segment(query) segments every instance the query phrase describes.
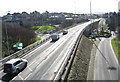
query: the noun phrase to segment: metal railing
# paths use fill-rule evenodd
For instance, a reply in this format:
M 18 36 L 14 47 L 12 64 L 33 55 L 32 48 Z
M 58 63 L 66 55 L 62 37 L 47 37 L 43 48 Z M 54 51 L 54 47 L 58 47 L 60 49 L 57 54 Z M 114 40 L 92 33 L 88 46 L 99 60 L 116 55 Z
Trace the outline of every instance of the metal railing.
M 24 48 L 23 49 L 16 52 L 12 54 L 11 55 L 4 58 L 0 60 L 0 64 L 1 62 L 0 66 L 0 70 L 4 69 L 3 68 L 3 64 L 9 60 L 15 58 L 19 58 L 17 57 L 21 58 L 31 51 L 35 49 L 39 46 L 45 42 L 50 39 L 50 36 L 42 40 L 36 42 Z
M 54 77 L 50 80 L 54 80 L 55 82 L 58 81 L 58 82 L 62 81 L 62 82 L 67 80 L 68 75 L 70 71 L 70 69 L 72 65 L 75 55 L 77 49 L 80 41 L 82 37 L 83 33 L 85 30 L 89 25 L 85 27 L 79 35 L 76 41 L 75 42 L 75 43 L 71 49 L 70 50 L 68 54 L 67 52 L 68 56 L 64 59 L 64 63 L 63 61 L 62 64 L 58 70 L 57 71 L 56 73 L 55 71 Z M 94 21 L 94 23 L 95 23 L 95 22 Z
M 63 61 L 61 66 L 55 74 L 54 78 L 51 79 L 55 81 L 61 81 L 59 80 L 65 81 L 66 80 L 71 67 L 73 60 L 75 56 L 75 53 L 77 49 L 79 42 L 82 36 L 85 29 L 83 29 L 83 30 L 79 35 L 76 41 L 75 42 L 75 43 L 70 50 L 68 54 L 67 52 L 68 56 L 64 59 L 64 63 Z

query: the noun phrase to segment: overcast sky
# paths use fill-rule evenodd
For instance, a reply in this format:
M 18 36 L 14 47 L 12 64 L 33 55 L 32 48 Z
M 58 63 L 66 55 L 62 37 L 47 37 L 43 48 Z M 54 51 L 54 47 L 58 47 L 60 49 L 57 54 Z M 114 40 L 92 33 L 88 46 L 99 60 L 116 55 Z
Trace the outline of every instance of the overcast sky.
M 0 3 L 1 3 L 0 6 L 0 16 L 4 15 L 5 14 L 9 11 L 11 12 L 9 13 L 19 12 L 20 12 L 20 13 L 24 11 L 29 13 L 35 11 L 35 10 L 41 13 L 46 12 L 44 11 L 55 12 L 70 12 L 75 13 L 76 10 L 76 13 L 89 13 L 90 9 L 90 0 L 1 0 Z M 92 7 L 92 11 L 93 13 L 98 12 L 118 12 L 118 3 L 120 0 L 91 0 Z

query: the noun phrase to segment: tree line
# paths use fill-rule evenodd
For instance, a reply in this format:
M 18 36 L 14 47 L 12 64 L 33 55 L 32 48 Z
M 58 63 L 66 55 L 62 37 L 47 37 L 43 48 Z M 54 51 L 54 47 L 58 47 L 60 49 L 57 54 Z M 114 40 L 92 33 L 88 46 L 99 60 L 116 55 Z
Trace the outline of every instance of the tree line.
M 113 12 L 109 13 L 109 15 L 107 19 L 108 26 L 109 26 L 111 31 L 117 31 L 118 33 L 118 38 L 120 41 L 120 12 L 116 13 L 117 12 Z
M 12 53 L 16 52 L 18 50 L 15 48 L 13 48 L 13 45 L 19 42 L 22 43 L 23 43 L 23 47 L 25 47 L 30 44 L 34 42 L 35 42 L 35 34 L 32 30 L 24 28 L 25 27 L 15 26 L 15 25 L 4 22 L 2 22 L 2 54 L 3 56 L 7 56 L 11 54 Z M 8 49 L 9 47 L 9 51 L 8 53 Z

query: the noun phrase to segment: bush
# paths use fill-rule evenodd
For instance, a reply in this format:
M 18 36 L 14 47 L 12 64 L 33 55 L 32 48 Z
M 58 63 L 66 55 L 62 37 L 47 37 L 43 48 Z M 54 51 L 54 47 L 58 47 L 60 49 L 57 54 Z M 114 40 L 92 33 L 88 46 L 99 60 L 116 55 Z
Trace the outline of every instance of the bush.
M 36 41 L 38 41 L 42 39 L 40 37 L 36 37 L 35 40 Z

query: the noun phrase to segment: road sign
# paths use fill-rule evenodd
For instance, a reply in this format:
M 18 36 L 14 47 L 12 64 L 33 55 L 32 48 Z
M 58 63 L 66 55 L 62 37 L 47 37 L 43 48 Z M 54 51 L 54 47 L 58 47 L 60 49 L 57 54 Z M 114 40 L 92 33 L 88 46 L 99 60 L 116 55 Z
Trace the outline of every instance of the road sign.
M 13 47 L 17 47 L 17 49 L 22 49 L 23 45 L 23 43 L 15 43 L 17 44 L 13 45 Z

